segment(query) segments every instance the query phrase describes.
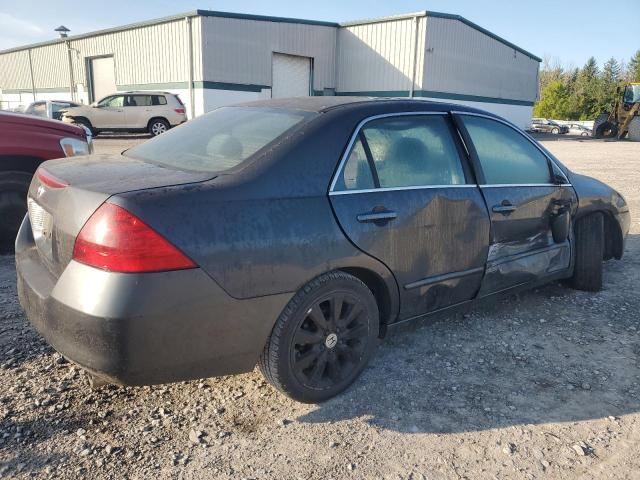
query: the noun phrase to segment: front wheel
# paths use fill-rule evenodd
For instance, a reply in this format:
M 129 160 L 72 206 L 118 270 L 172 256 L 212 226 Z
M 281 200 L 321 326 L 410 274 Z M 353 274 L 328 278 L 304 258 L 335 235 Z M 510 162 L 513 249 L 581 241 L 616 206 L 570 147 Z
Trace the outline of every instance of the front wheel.
M 553 128 L 551 131 L 551 133 L 556 135 L 559 134 L 559 129 L 557 128 Z
M 575 247 L 576 251 L 575 256 L 574 276 L 569 280 L 569 285 L 573 288 L 580 290 L 595 292 L 602 290 L 604 246 L 604 219 L 602 213 L 593 213 L 576 221 L 574 228 Z
M 149 133 L 153 136 L 157 136 L 161 134 L 166 132 L 170 127 L 169 123 L 163 119 L 155 119 L 150 121 L 148 128 Z
M 12 251 L 15 240 L 18 230 L 27 210 L 26 201 L 27 194 L 32 175 L 26 172 L 12 171 L 0 172 L 0 220 L 0 253 L 7 253 Z
M 372 293 L 365 284 L 355 277 L 343 272 L 335 271 L 323 275 L 309 282 L 293 297 L 276 322 L 259 361 L 259 367 L 263 375 L 275 388 L 298 401 L 308 403 L 322 402 L 345 390 L 360 374 L 366 365 L 378 342 L 379 314 L 376 301 Z

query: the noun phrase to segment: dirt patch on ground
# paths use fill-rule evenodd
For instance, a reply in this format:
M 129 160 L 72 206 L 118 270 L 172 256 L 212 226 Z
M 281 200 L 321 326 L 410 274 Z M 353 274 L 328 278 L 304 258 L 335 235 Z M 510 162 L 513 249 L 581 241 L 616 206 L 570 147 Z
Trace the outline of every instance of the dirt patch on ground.
M 549 141 L 544 144 L 573 170 L 600 178 L 623 192 L 632 209 L 633 220 L 624 260 L 605 263 L 605 290 L 596 294 L 577 292 L 556 283 L 488 305 L 472 313 L 430 323 L 418 330 L 388 337 L 361 378 L 344 395 L 319 406 L 300 405 L 274 392 L 258 373 L 147 388 L 104 388 L 93 392 L 86 386 L 83 372 L 55 354 L 28 324 L 17 301 L 13 258 L 0 256 L 0 476 L 24 478 L 207 478 L 313 479 L 338 478 L 438 479 L 443 478 L 636 478 L 640 469 L 640 228 L 640 143 L 589 141 Z

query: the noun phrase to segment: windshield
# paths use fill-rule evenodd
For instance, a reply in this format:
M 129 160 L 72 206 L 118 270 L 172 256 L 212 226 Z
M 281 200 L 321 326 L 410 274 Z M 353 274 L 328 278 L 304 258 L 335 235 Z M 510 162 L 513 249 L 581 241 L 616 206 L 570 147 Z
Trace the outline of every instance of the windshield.
M 624 97 L 624 103 L 640 103 L 640 84 L 633 84 L 629 85 L 625 88 Z
M 289 110 L 253 107 L 222 107 L 193 120 L 180 127 L 167 132 L 127 151 L 124 155 L 153 163 L 188 171 L 213 172 L 221 172 L 231 169 L 283 135 L 306 118 L 315 114 L 307 112 Z

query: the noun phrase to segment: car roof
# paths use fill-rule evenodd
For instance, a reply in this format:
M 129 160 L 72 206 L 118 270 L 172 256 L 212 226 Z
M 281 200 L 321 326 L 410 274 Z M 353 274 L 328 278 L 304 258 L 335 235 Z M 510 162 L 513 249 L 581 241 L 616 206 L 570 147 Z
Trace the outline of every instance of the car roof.
M 161 91 L 124 91 L 120 92 L 116 92 L 107 96 L 127 94 L 152 95 L 176 95 L 169 92 Z
M 485 114 L 495 116 L 488 112 L 458 104 L 419 99 L 384 97 L 340 96 L 315 96 L 313 97 L 301 97 L 261 100 L 236 104 L 234 106 L 245 106 L 289 109 L 320 113 L 341 109 L 350 110 L 367 109 L 374 105 L 388 107 L 389 111 L 409 109 L 414 109 L 418 106 L 423 111 L 445 111 L 452 110 Z

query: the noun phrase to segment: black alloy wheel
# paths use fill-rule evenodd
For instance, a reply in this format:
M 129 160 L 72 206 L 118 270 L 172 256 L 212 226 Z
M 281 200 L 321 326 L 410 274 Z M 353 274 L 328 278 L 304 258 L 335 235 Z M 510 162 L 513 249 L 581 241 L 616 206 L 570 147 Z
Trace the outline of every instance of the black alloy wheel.
M 354 381 L 365 367 L 378 342 L 379 326 L 379 313 L 378 306 L 371 290 L 359 279 L 345 272 L 333 271 L 322 275 L 311 281 L 298 291 L 288 304 L 276 322 L 259 361 L 259 368 L 267 380 L 277 389 L 296 400 L 308 403 L 322 402 L 340 393 Z

